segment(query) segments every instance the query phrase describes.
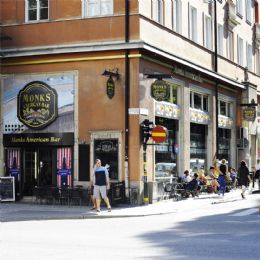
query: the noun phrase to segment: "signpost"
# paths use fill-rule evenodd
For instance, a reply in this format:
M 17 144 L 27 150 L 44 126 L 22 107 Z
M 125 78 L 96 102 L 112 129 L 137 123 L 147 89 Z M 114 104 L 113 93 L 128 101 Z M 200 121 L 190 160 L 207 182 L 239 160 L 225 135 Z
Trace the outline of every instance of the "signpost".
M 161 143 L 165 141 L 168 135 L 168 132 L 166 128 L 162 126 L 158 125 L 156 126 L 152 129 L 152 131 L 151 136 L 153 140 L 157 143 Z
M 0 177 L 0 201 L 15 201 L 15 178 L 13 177 Z

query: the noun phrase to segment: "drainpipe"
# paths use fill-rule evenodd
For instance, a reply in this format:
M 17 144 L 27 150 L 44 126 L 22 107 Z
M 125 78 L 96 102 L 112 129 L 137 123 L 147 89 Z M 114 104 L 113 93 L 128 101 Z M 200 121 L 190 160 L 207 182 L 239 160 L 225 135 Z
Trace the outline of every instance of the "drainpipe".
M 128 183 L 127 187 L 129 199 L 130 202 L 130 176 L 128 163 L 129 151 L 129 113 L 128 115 L 129 104 L 130 90 L 129 92 L 130 78 L 129 57 L 129 51 L 127 48 L 125 51 L 125 174 L 127 175 Z M 129 41 L 129 0 L 125 0 L 125 43 L 127 44 Z

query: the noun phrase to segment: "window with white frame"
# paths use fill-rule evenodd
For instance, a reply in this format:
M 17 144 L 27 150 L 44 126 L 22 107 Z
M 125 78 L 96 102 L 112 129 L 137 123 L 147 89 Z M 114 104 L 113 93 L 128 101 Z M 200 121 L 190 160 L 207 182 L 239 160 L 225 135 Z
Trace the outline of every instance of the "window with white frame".
M 82 16 L 85 17 L 106 16 L 114 14 L 113 13 L 113 0 L 82 0 Z
M 246 0 L 246 21 L 251 24 L 252 20 L 252 1 L 250 0 Z
M 243 11 L 242 0 L 236 0 L 236 7 L 237 15 L 241 17 L 243 16 Z
M 205 111 L 208 111 L 208 96 L 207 94 L 203 94 L 192 91 L 190 93 L 190 107 L 193 108 Z
M 243 39 L 238 36 L 237 41 L 237 63 L 242 66 L 244 65 L 243 57 L 244 53 L 243 44 Z
M 180 0 L 173 0 L 172 3 L 173 13 L 172 17 L 173 21 L 173 30 L 181 34 L 182 32 L 182 1 Z
M 232 61 L 234 60 L 234 55 L 233 40 L 233 33 L 232 31 L 228 31 L 227 47 L 227 58 Z
M 252 49 L 252 45 L 251 45 L 247 43 L 246 50 L 247 48 L 246 53 L 246 55 L 247 67 L 249 71 L 252 71 L 252 54 L 253 56 Z
M 152 14 L 153 20 L 154 20 L 159 23 L 163 24 L 163 0 L 153 0 L 152 12 L 153 16 Z
M 26 0 L 25 5 L 26 10 L 25 14 L 26 20 L 27 22 L 34 21 L 48 20 L 49 18 L 49 0 Z
M 260 59 L 259 53 L 259 49 L 255 49 L 255 72 L 258 76 L 259 74 L 259 57 Z
M 195 7 L 191 6 L 190 7 L 189 25 L 189 38 L 195 42 L 197 42 L 197 9 Z
M 230 117 L 232 117 L 232 103 L 230 102 L 225 101 L 221 100 L 220 101 L 219 99 L 218 104 L 219 112 L 218 110 L 219 115 Z
M 204 18 L 204 46 L 209 49 L 212 50 L 212 20 L 210 16 L 205 15 Z
M 217 47 L 217 51 L 219 55 L 223 55 L 223 42 L 224 36 L 223 25 L 218 24 L 218 32 L 217 45 L 218 43 Z

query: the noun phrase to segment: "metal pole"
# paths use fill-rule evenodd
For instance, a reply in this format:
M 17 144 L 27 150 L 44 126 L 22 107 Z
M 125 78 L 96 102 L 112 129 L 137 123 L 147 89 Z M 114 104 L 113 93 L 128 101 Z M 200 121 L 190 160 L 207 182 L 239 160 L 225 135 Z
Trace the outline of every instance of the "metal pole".
M 217 32 L 217 0 L 214 0 L 214 69 L 217 74 L 218 70 L 218 55 L 217 50 L 218 52 L 217 39 L 218 41 Z M 215 105 L 216 113 L 216 151 L 215 155 L 217 160 L 219 155 L 218 152 L 219 146 L 218 127 L 218 81 L 216 78 L 215 85 L 215 95 L 216 107 Z
M 143 169 L 144 173 L 143 177 L 144 187 L 144 200 L 143 198 L 144 205 L 148 205 L 149 204 L 148 191 L 147 174 L 147 156 L 146 152 L 147 148 L 147 144 L 145 141 L 143 144 Z

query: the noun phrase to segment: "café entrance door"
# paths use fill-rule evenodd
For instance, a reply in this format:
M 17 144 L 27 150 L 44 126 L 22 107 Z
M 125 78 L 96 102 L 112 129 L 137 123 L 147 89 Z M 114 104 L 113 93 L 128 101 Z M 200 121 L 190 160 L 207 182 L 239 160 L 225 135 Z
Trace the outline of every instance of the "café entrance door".
M 57 184 L 56 163 L 56 149 L 47 147 L 45 148 L 36 148 L 30 147 L 24 149 L 23 154 L 23 160 L 22 183 L 22 192 L 23 196 L 32 196 L 33 187 L 38 186 L 48 186 Z

